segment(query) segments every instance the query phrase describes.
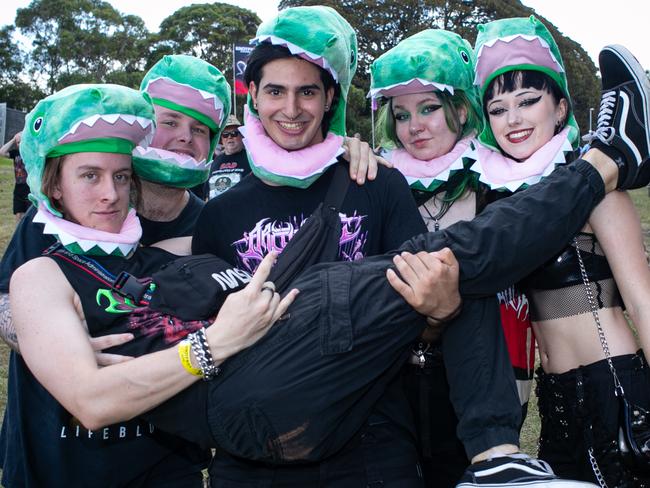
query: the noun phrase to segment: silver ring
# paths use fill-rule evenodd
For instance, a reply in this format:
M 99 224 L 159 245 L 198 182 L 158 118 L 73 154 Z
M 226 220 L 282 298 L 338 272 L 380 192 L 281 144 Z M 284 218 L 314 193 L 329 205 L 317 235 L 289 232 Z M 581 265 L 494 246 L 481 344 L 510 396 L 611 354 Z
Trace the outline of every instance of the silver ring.
M 271 291 L 272 294 L 276 293 L 275 292 L 275 286 L 273 282 L 269 281 L 268 281 L 264 283 L 261 288 L 262 291 L 266 290 Z

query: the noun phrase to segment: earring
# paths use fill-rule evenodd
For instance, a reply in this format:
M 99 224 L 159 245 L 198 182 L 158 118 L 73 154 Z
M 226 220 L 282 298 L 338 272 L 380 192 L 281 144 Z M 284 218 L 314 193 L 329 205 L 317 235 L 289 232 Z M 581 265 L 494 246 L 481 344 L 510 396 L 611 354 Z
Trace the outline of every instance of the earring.
M 253 106 L 256 111 L 258 107 L 256 102 L 254 102 Z
M 330 110 L 330 106 L 329 105 L 325 105 L 324 108 L 325 112 L 329 111 Z

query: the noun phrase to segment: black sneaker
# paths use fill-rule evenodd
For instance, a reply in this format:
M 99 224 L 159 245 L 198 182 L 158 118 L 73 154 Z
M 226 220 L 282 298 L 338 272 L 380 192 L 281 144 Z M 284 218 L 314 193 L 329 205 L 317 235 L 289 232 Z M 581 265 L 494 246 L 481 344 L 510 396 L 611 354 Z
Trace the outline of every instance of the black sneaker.
M 648 184 L 650 180 L 650 163 L 647 162 L 650 156 L 650 82 L 643 68 L 629 50 L 619 45 L 609 45 L 602 49 L 599 56 L 599 63 L 601 74 L 602 92 L 596 130 L 588 135 L 592 147 L 600 150 L 615 161 L 619 168 L 617 189 L 626 189 L 639 188 Z
M 579 488 L 596 487 L 596 485 L 587 482 L 567 480 L 558 478 L 547 463 L 524 454 L 513 454 L 506 456 L 493 458 L 469 466 L 456 488 L 481 487 L 516 487 L 543 486 L 569 488 Z

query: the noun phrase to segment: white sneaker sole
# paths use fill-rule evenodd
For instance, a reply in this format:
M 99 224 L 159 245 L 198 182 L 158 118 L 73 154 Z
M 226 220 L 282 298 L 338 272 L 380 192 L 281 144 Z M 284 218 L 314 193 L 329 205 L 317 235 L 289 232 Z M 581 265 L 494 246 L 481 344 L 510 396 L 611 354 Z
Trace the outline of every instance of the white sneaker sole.
M 490 484 L 482 483 L 464 483 L 458 484 L 456 488 L 500 488 L 535 487 L 542 486 L 564 488 L 589 488 L 587 487 L 597 488 L 597 485 L 587 482 L 568 480 L 563 480 L 560 479 L 556 480 L 544 480 L 525 482 L 494 483 Z

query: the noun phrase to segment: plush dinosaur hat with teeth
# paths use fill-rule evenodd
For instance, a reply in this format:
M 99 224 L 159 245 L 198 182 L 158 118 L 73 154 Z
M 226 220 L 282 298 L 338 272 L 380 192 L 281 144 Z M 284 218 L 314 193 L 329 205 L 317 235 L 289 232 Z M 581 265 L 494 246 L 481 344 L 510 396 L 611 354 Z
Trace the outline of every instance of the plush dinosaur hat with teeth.
M 356 34 L 348 22 L 330 7 L 317 6 L 290 8 L 283 10 L 273 19 L 259 25 L 255 38 L 250 42 L 255 44 L 266 42 L 287 47 L 292 54 L 300 57 L 328 71 L 341 88 L 341 95 L 337 105 L 331 108 L 334 112 L 328 131 L 340 136 L 346 136 L 346 109 L 348 92 L 357 66 L 357 43 Z M 257 115 L 250 94 L 248 100 L 248 108 L 252 114 Z
M 474 82 L 480 89 L 481 100 L 485 97 L 485 92 L 492 81 L 498 76 L 508 71 L 523 70 L 539 71 L 546 74 L 555 81 L 566 98 L 570 100 L 566 74 L 558 46 L 546 26 L 533 16 L 526 18 L 513 18 L 497 20 L 478 26 L 478 34 L 475 47 L 476 57 L 476 74 Z M 568 139 L 575 149 L 579 144 L 579 129 L 572 110 L 567 116 Z M 488 122 L 478 138 L 483 144 L 498 151 L 498 146 L 490 126 Z
M 86 84 L 70 86 L 40 101 L 26 117 L 20 146 L 20 150 L 28 175 L 27 180 L 31 191 L 30 198 L 36 205 L 42 202 L 50 212 L 58 217 L 62 216 L 43 193 L 41 188 L 43 174 L 47 158 L 82 152 L 98 152 L 131 154 L 135 146 L 140 145 L 147 146 L 153 137 L 155 126 L 155 116 L 149 96 L 138 91 L 117 85 L 101 84 Z
M 479 106 L 475 88 L 473 84 L 475 58 L 470 44 L 457 34 L 439 29 L 427 29 L 403 40 L 399 44 L 376 59 L 371 66 L 371 88 L 368 96 L 374 100 L 383 97 L 389 98 L 400 95 L 436 91 L 446 91 L 453 96 L 455 89 L 464 91 L 473 105 Z
M 197 162 L 193 157 L 153 147 L 144 148 L 138 147 L 134 152 L 134 169 L 139 176 L 146 180 L 174 187 L 189 188 L 205 181 L 208 177 L 213 154 L 221 132 L 225 126 L 231 105 L 231 91 L 230 86 L 221 72 L 211 64 L 196 57 L 184 55 L 166 55 L 148 71 L 142 81 L 140 89 L 151 96 L 154 104 L 180 112 L 197 120 L 210 128 L 210 146 L 207 158 Z

